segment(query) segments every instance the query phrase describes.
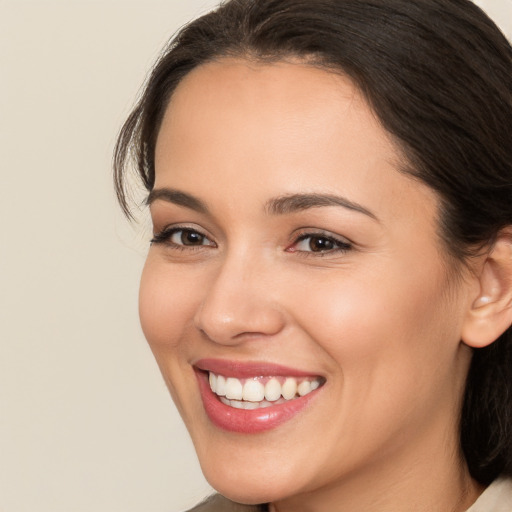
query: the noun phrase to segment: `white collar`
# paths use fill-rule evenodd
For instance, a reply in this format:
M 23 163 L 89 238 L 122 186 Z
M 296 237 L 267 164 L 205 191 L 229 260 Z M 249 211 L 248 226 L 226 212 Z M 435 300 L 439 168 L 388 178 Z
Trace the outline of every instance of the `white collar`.
M 500 477 L 493 482 L 481 495 L 477 500 L 466 512 L 512 512 L 512 478 Z

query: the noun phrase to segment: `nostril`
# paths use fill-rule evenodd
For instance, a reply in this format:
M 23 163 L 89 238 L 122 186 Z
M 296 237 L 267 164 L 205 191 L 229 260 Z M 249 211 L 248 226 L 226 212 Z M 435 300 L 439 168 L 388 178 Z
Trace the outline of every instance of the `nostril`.
M 260 268 L 254 268 L 249 259 L 235 256 L 225 259 L 222 267 L 217 275 L 206 283 L 204 294 L 194 317 L 194 323 L 197 329 L 211 341 L 222 344 L 234 344 L 278 333 L 284 327 L 284 316 L 281 312 L 275 289 L 269 294 L 269 286 L 264 282 L 266 273 Z
M 199 309 L 194 319 L 195 326 L 204 337 L 211 341 L 222 344 L 235 344 L 254 339 L 259 339 L 277 334 L 284 327 L 284 317 L 279 309 L 265 301 L 253 296 L 230 301 L 216 301 L 211 299 Z

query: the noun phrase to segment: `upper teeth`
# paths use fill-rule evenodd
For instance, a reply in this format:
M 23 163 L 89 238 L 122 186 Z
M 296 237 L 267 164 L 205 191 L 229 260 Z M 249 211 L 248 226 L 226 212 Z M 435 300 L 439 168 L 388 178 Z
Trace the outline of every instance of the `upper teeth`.
M 322 381 L 321 377 L 311 378 L 305 378 L 297 379 L 293 377 L 256 377 L 248 379 L 240 379 L 232 377 L 227 377 L 209 372 L 209 381 L 211 390 L 220 397 L 224 397 L 229 400 L 241 400 L 253 402 L 274 402 L 282 398 L 289 401 L 297 396 L 304 396 L 319 387 Z

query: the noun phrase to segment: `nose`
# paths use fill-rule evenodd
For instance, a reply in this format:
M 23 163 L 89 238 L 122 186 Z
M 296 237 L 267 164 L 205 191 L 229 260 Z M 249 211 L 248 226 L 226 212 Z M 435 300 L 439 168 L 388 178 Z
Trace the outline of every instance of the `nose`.
M 271 265 L 251 261 L 247 258 L 226 260 L 213 274 L 206 283 L 203 299 L 198 308 L 194 318 L 195 327 L 203 332 L 210 340 L 216 343 L 226 345 L 236 345 L 248 339 L 267 337 L 277 334 L 283 329 L 285 322 L 285 317 L 277 299 L 276 293 L 277 289 L 273 284 Z

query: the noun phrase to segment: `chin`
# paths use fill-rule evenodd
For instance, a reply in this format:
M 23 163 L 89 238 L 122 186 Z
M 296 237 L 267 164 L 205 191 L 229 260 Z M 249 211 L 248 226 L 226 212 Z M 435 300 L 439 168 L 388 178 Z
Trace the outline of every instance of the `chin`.
M 213 488 L 230 500 L 244 504 L 251 505 L 271 502 L 284 499 L 290 496 L 300 494 L 307 479 L 311 479 L 315 475 L 309 475 L 304 471 L 299 471 L 295 466 L 304 466 L 288 459 L 282 454 L 273 453 L 271 449 L 266 450 L 264 441 L 258 451 L 251 456 L 250 449 L 246 456 L 238 450 L 233 450 L 232 456 L 228 455 L 232 452 L 227 448 L 221 455 L 215 456 L 215 451 L 210 448 L 205 456 L 198 452 L 201 467 L 205 477 Z
M 212 476 L 205 472 L 205 476 L 211 486 L 228 499 L 241 504 L 254 505 L 275 501 L 295 494 L 294 490 L 289 488 L 284 482 L 263 478 L 259 474 L 255 475 L 249 472 L 243 475 L 238 474 L 234 471 L 228 476 L 224 476 L 224 471 L 217 471 L 214 469 Z

